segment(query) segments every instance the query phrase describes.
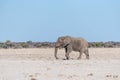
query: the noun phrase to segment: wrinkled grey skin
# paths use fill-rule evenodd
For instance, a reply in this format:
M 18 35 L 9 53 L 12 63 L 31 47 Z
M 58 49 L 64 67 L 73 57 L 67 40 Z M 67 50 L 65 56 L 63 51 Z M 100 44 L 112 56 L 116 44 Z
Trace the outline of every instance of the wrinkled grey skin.
M 89 59 L 89 56 L 88 45 L 87 41 L 82 38 L 76 38 L 68 36 L 61 36 L 63 37 L 59 37 L 55 45 L 55 54 L 54 55 L 56 59 L 58 59 L 57 54 L 58 48 L 62 48 L 60 47 L 65 48 L 65 55 L 66 59 L 70 59 L 70 58 L 69 54 L 73 51 L 78 51 L 79 53 L 79 57 L 76 59 L 81 59 L 81 55 L 84 53 L 85 54 L 87 59 Z

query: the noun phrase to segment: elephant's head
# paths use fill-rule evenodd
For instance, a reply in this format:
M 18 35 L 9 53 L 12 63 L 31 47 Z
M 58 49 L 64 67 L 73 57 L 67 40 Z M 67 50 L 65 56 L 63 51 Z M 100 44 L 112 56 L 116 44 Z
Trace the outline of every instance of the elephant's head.
M 68 36 L 62 36 L 64 37 L 59 37 L 55 45 L 55 58 L 58 59 L 57 54 L 58 48 L 62 47 L 63 48 L 67 46 L 71 43 L 71 38 Z

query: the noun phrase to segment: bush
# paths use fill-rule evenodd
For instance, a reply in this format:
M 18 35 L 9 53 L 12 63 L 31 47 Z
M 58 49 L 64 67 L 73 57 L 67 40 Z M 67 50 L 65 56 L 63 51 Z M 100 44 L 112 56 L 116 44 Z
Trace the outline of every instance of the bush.
M 32 41 L 27 41 L 28 44 L 32 44 Z
M 37 48 L 40 48 L 41 46 L 41 44 L 39 43 L 37 43 L 33 45 Z
M 21 47 L 24 48 L 28 48 L 29 46 L 29 44 L 25 42 L 20 43 Z
M 101 42 L 97 42 L 95 43 L 96 47 L 103 47 L 105 45 Z
M 2 48 L 6 49 L 10 48 L 4 43 L 2 46 Z

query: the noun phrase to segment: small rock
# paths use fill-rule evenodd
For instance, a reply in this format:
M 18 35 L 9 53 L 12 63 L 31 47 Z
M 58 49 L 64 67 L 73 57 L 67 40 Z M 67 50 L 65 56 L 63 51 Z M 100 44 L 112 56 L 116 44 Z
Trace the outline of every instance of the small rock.
M 106 77 L 112 77 L 112 75 L 106 75 Z
M 47 71 L 51 69 L 49 68 L 47 68 Z
M 30 75 L 29 74 L 30 80 L 37 80 L 38 75 L 41 75 L 38 73 L 36 73 L 32 75 Z
M 93 76 L 93 73 L 89 73 L 88 76 Z
M 31 80 L 38 80 L 35 78 L 31 78 Z
M 113 75 L 113 78 L 118 78 L 118 75 Z

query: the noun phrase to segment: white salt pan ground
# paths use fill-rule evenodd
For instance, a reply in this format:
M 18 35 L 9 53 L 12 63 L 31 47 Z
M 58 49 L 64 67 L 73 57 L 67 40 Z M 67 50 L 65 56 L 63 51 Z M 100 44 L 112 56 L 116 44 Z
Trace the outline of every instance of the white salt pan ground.
M 59 50 L 58 56 L 60 56 L 60 58 L 59 60 L 55 60 L 54 56 L 54 50 L 53 48 L 47 49 L 0 49 L 0 80 L 120 80 L 120 48 L 93 48 L 89 49 L 90 53 L 90 60 L 86 60 L 84 54 L 83 57 L 81 60 L 76 60 L 78 53 L 74 52 L 72 52 L 70 56 L 71 56 L 72 59 L 70 60 L 62 60 L 64 57 L 64 51 L 63 49 Z

